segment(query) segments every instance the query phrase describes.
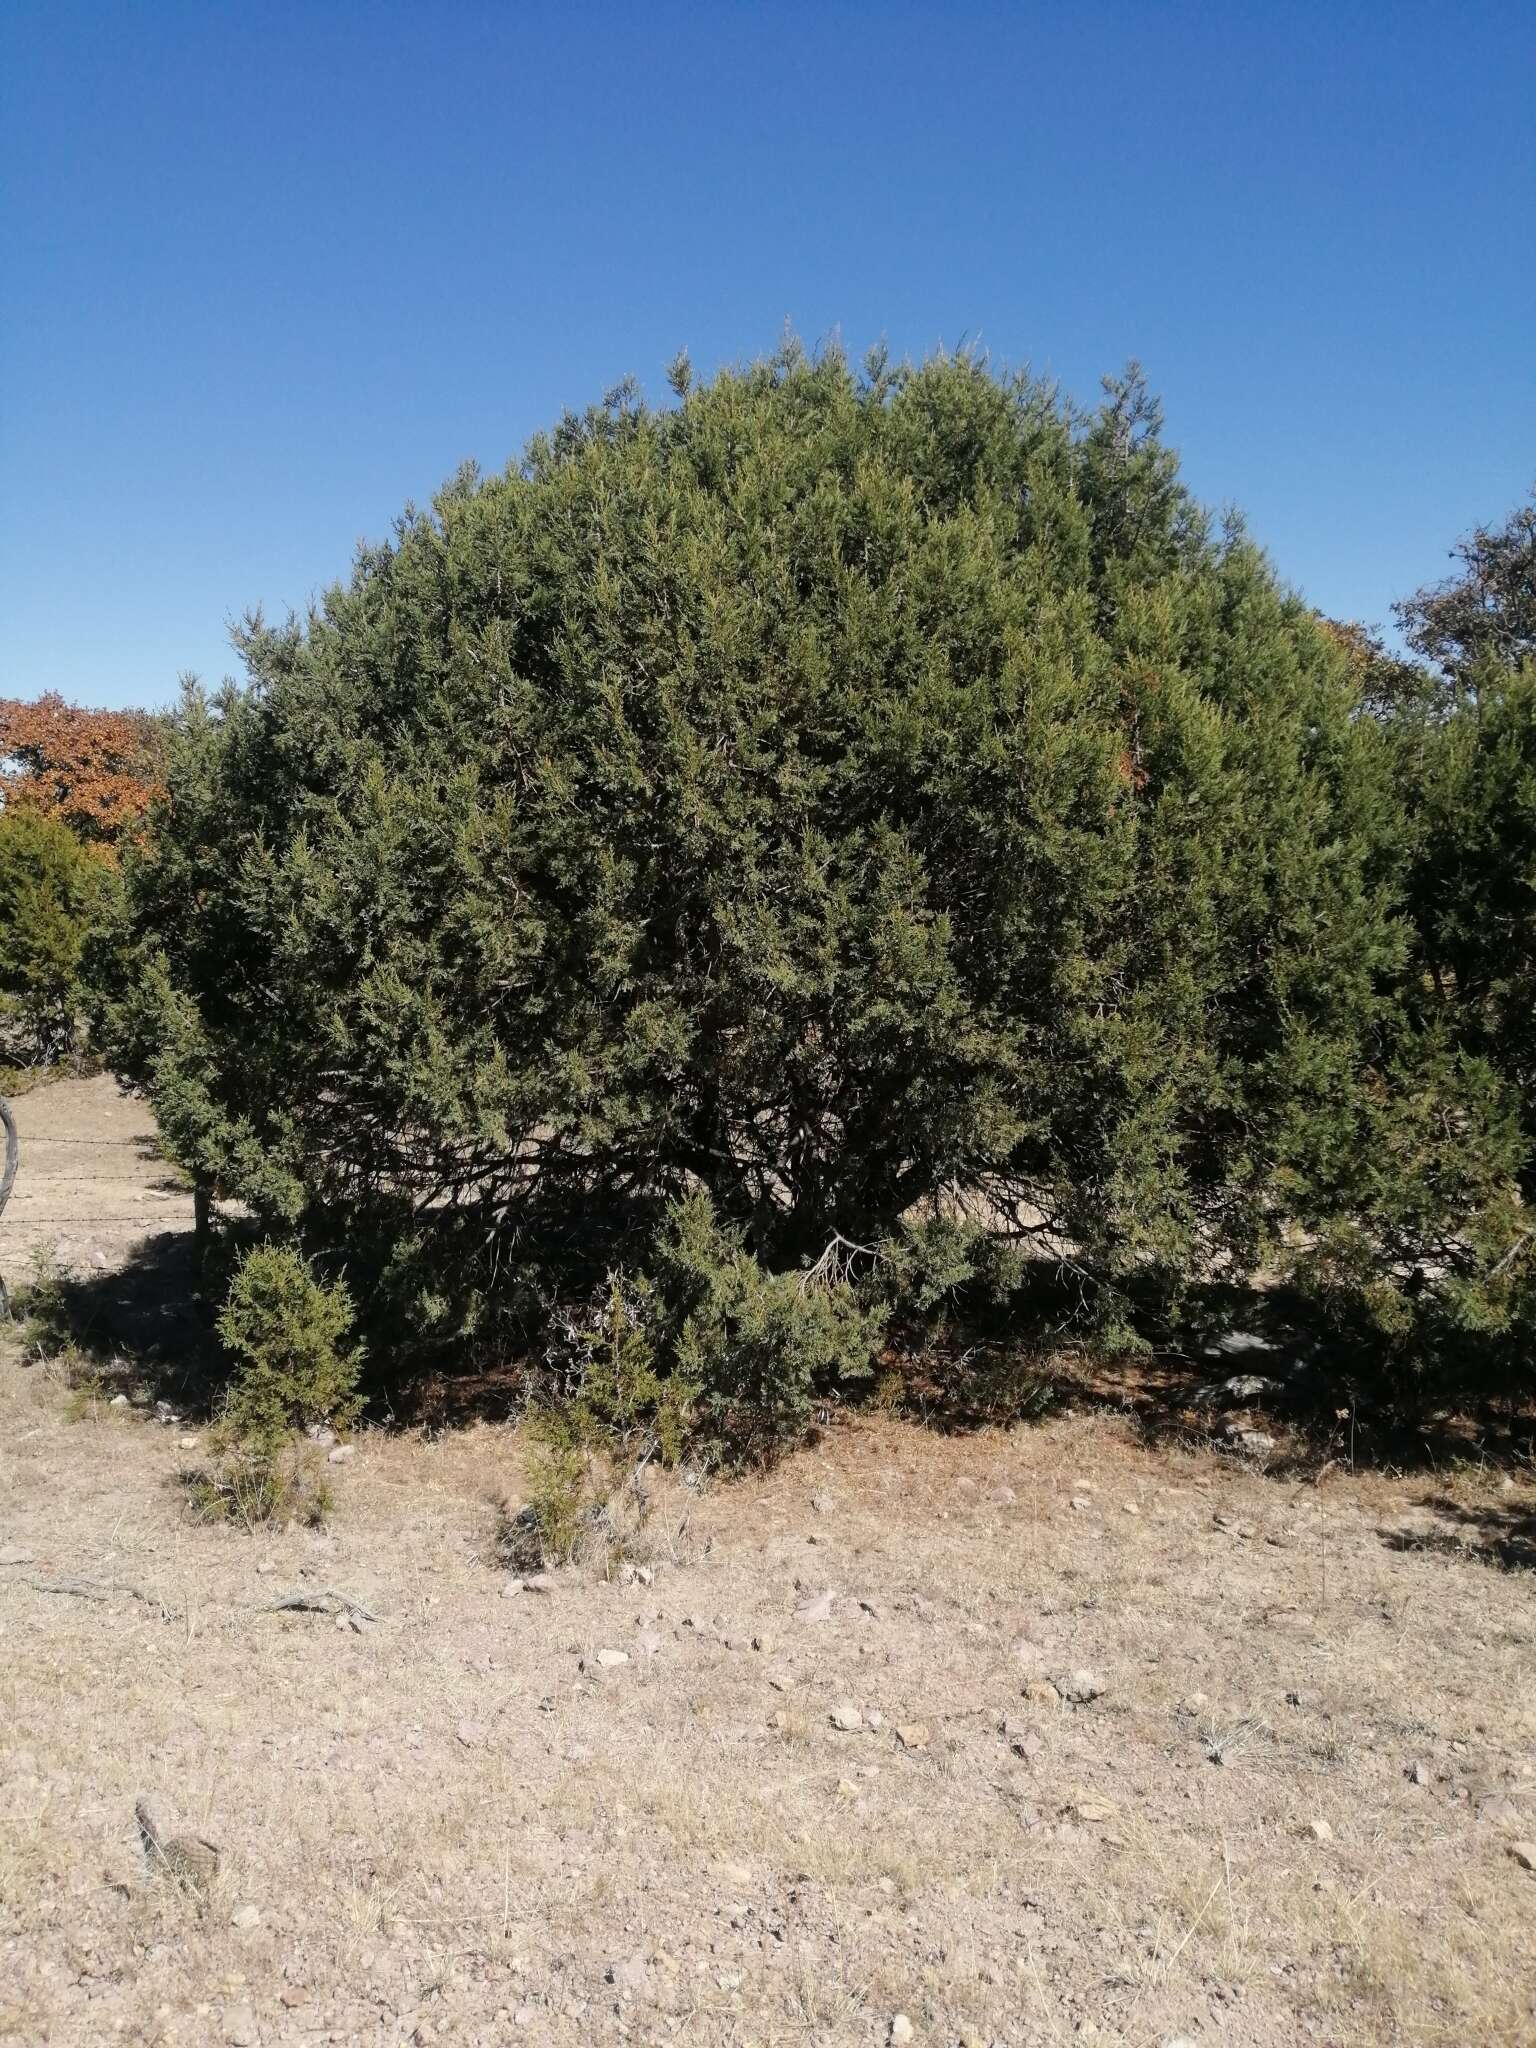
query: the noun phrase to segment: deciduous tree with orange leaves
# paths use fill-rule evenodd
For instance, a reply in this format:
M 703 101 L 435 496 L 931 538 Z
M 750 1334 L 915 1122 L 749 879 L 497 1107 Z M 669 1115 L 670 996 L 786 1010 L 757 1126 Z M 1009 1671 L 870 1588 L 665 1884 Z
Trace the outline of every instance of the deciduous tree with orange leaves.
M 0 699 L 0 805 L 33 811 L 64 824 L 85 843 L 111 848 L 142 816 L 161 787 L 159 728 L 144 712 L 88 709 L 72 705 L 51 691 L 34 700 Z

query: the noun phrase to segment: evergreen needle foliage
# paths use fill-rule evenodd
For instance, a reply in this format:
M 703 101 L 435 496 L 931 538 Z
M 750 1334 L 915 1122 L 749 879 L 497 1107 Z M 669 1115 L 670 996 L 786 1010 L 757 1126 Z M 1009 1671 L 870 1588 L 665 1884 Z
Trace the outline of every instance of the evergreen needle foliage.
M 129 859 L 131 911 L 108 1008 L 120 1067 L 149 1086 L 178 1157 L 268 1222 L 345 1251 L 394 1347 L 516 1345 L 612 1269 L 654 1276 L 659 1345 L 708 1407 L 774 1435 L 799 1427 L 819 1389 L 869 1367 L 880 1340 L 876 1270 L 920 1228 L 958 1215 L 1019 1247 L 1049 1250 L 1102 1321 L 1136 1288 L 1169 1296 L 1213 1271 L 1250 1272 L 1292 1232 L 1361 1231 L 1394 1286 L 1463 1183 L 1502 1171 L 1475 1073 L 1407 1030 L 1398 759 L 1346 646 L 1284 588 L 1235 522 L 1217 529 L 1186 492 L 1139 374 L 1112 381 L 1094 411 L 962 353 L 902 368 L 795 347 L 701 385 L 679 365 L 675 407 L 652 411 L 627 387 L 538 440 L 504 476 L 461 474 L 300 621 L 243 628 L 249 687 L 184 703 L 153 845 Z

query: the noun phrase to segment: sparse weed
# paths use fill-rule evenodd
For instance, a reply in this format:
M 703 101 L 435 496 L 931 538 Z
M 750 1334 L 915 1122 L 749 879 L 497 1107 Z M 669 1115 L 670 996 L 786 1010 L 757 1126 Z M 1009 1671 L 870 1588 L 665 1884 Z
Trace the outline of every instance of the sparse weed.
M 265 1526 L 295 1521 L 314 1528 L 324 1523 L 334 1505 L 333 1491 L 319 1467 L 318 1454 L 311 1446 L 295 1443 L 274 1449 L 247 1441 L 223 1427 L 213 1433 L 212 1459 L 208 1467 L 183 1475 L 183 1485 L 193 1518 L 204 1523 L 232 1522 L 250 1532 Z

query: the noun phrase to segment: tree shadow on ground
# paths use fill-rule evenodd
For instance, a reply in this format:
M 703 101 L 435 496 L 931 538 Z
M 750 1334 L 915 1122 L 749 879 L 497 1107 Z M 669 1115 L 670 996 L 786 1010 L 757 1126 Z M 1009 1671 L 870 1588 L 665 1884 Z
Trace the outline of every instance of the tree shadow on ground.
M 1056 1276 L 1046 1271 L 1003 1304 L 976 1304 L 935 1342 L 917 1342 L 887 1363 L 903 1383 L 901 1411 L 948 1435 L 1043 1418 L 1067 1404 L 1114 1413 L 1130 1422 L 1145 1443 L 1224 1451 L 1251 1468 L 1288 1479 L 1314 1479 L 1332 1466 L 1403 1473 L 1436 1472 L 1468 1460 L 1502 1469 L 1528 1467 L 1536 1450 L 1536 1414 L 1527 1403 L 1487 1400 L 1429 1406 L 1389 1381 L 1371 1348 L 1324 1324 L 1308 1300 L 1288 1290 L 1217 1283 L 1185 1298 L 1176 1330 L 1155 1300 L 1137 1304 L 1145 1343 L 1139 1350 L 1075 1337 Z
M 1471 1558 L 1509 1571 L 1536 1570 L 1536 1512 L 1527 1500 L 1505 1504 L 1492 1500 L 1469 1504 L 1439 1492 L 1425 1495 L 1415 1504 L 1438 1517 L 1441 1526 L 1429 1529 L 1391 1528 L 1379 1531 L 1387 1548 L 1400 1552 L 1422 1551 L 1459 1558 Z
M 190 1231 L 165 1231 L 139 1241 L 123 1266 L 104 1272 L 46 1274 L 21 1300 L 29 1349 L 35 1357 L 63 1356 L 75 1382 L 109 1398 L 121 1393 L 137 1404 L 163 1400 L 190 1418 L 210 1414 L 225 1383 L 228 1367 L 214 1334 L 214 1308 L 205 1294 L 202 1260 Z

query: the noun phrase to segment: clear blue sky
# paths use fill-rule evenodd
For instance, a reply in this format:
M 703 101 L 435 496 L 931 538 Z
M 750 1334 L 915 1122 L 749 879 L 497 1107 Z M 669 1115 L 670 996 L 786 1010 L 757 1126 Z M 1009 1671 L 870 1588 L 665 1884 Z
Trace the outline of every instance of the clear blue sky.
M 679 344 L 702 370 L 773 347 L 787 319 L 809 343 L 838 329 L 855 355 L 883 336 L 899 354 L 971 337 L 1092 397 L 1100 372 L 1143 360 L 1200 496 L 1241 505 L 1283 572 L 1328 612 L 1386 622 L 1392 597 L 1444 571 L 1447 546 L 1476 519 L 1501 516 L 1536 482 L 1536 4 L 1517 4 L 931 5 L 326 5 L 77 5 L 4 0 L 0 20 L 0 695 L 56 688 L 85 703 L 166 702 L 179 671 L 228 672 L 226 621 L 258 601 L 279 615 L 347 571 L 353 548 L 470 457 L 497 469 L 541 426 L 633 371 L 653 397 Z

